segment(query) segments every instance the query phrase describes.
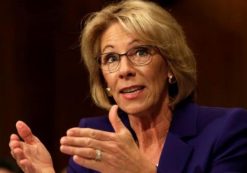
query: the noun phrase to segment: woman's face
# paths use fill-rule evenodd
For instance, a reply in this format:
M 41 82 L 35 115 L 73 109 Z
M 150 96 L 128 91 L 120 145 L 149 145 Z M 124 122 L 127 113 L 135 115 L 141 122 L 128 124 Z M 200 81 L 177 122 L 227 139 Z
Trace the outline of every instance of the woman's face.
M 110 92 L 119 107 L 127 113 L 135 115 L 149 113 L 156 111 L 160 109 L 160 105 L 164 105 L 168 101 L 167 84 L 168 68 L 166 62 L 156 49 L 155 53 L 151 55 L 151 62 L 145 65 L 139 66 L 134 65 L 130 61 L 125 55 L 121 56 L 120 63 L 117 71 L 111 72 L 106 70 L 102 70 L 103 76 L 105 80 L 107 85 L 110 89 Z M 101 54 L 110 53 L 116 53 L 121 54 L 125 53 L 132 48 L 137 47 L 141 45 L 145 45 L 145 43 L 140 41 L 135 35 L 130 34 L 125 31 L 120 24 L 114 23 L 102 34 L 101 41 Z

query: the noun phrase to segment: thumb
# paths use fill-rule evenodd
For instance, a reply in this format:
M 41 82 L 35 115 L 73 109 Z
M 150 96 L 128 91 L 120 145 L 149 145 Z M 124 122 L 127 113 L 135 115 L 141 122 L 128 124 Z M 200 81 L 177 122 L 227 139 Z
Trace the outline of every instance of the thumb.
M 118 106 L 117 105 L 113 105 L 110 110 L 109 113 L 109 118 L 110 122 L 114 129 L 116 133 L 120 133 L 127 130 L 125 126 L 119 117 L 117 112 L 118 108 Z
M 35 138 L 36 139 L 34 135 L 33 135 L 31 130 L 27 124 L 26 124 L 22 121 L 17 121 L 16 126 L 16 130 L 17 128 L 18 133 L 23 140 L 27 143 L 31 144 L 31 143 L 35 142 Z

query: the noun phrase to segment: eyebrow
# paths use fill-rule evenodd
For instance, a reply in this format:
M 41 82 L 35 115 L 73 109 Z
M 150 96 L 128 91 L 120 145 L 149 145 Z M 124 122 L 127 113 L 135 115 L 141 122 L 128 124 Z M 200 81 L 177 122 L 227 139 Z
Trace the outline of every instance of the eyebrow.
M 110 48 L 114 48 L 114 46 L 110 45 L 106 45 L 102 51 L 103 54 L 105 50 L 105 49 Z
M 135 39 L 133 40 L 127 44 L 129 45 L 127 46 L 134 44 L 134 43 L 138 43 L 141 41 L 139 40 Z M 110 48 L 114 48 L 114 46 L 112 45 L 107 45 L 103 48 L 102 53 L 104 53 L 105 49 Z

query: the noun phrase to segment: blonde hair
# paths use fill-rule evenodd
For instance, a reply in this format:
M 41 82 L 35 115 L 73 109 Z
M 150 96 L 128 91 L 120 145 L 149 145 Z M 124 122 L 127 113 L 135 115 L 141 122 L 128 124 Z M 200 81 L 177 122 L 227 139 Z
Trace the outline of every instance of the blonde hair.
M 166 10 L 154 3 L 149 1 L 135 0 L 124 0 L 118 3 L 114 3 L 107 6 L 100 11 L 92 13 L 85 22 L 85 25 L 81 35 L 81 51 L 84 62 L 89 71 L 90 79 L 90 86 L 92 98 L 97 105 L 108 110 L 111 105 L 109 98 L 105 90 L 106 86 L 104 79 L 101 72 L 100 67 L 97 61 L 97 57 L 100 53 L 100 40 L 103 33 L 112 23 L 118 22 L 127 32 L 134 33 L 138 36 L 138 38 L 146 43 L 156 46 L 160 49 L 161 54 L 165 57 L 170 71 L 174 76 L 176 80 L 175 89 L 175 95 L 170 96 L 170 104 L 172 107 L 189 97 L 193 98 L 196 86 L 196 63 L 192 52 L 188 46 L 182 29 L 176 21 Z

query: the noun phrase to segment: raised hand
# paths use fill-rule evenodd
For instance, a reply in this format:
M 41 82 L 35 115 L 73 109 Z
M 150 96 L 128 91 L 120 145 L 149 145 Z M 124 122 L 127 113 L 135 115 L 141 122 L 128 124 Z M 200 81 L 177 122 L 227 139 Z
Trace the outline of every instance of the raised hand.
M 32 134 L 31 130 L 24 122 L 20 121 L 19 120 L 16 124 L 16 128 L 19 135 L 19 136 L 17 134 L 13 134 L 10 136 L 9 147 L 10 147 L 12 156 L 14 157 L 17 163 L 20 167 L 25 173 L 52 173 L 56 172 L 54 171 L 51 157 L 49 153 L 45 147 L 37 137 Z M 19 138 L 20 135 L 21 139 Z
M 141 154 L 131 134 L 121 121 L 117 113 L 118 106 L 114 105 L 110 110 L 109 115 L 109 119 L 116 133 L 103 131 L 87 128 L 72 128 L 67 131 L 67 136 L 61 138 L 61 151 L 66 154 L 72 155 L 75 162 L 80 165 L 84 167 L 92 169 L 104 173 L 141 173 L 152 173 L 156 172 L 156 167 L 149 161 L 146 158 L 143 154 Z

